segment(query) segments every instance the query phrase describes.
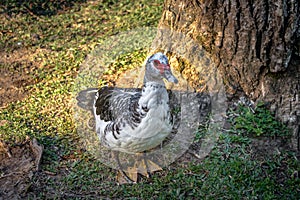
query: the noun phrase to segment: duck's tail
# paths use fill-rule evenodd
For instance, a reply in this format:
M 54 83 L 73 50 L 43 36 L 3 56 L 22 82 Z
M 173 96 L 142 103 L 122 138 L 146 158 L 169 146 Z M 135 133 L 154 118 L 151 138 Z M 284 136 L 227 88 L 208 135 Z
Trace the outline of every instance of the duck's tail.
M 97 95 L 98 89 L 96 88 L 90 88 L 83 90 L 79 92 L 76 98 L 77 102 L 77 105 L 82 108 L 86 110 L 89 110 L 93 112 L 93 108 L 95 103 L 96 93 Z

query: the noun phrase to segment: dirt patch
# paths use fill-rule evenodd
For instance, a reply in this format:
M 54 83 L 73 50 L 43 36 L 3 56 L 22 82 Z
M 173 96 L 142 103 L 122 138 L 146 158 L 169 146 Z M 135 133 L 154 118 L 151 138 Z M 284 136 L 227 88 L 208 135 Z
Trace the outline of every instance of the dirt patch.
M 38 171 L 38 169 L 43 149 L 43 147 L 39 145 L 35 139 L 31 140 L 27 140 L 21 144 L 10 147 L 5 143 L 0 141 L 0 177 L 0 200 L 5 199 L 20 199 L 25 195 L 31 184 L 30 180 L 32 177 L 34 172 Z
M 33 84 L 35 82 L 32 73 L 36 68 L 32 60 L 32 54 L 34 53 L 29 50 L 25 49 L 17 49 L 12 52 L 6 53 L 8 52 L 0 52 L 0 97 L 1 95 L 0 102 L 0 108 L 5 106 L 9 103 L 17 101 L 22 99 L 26 97 L 28 93 L 28 90 L 26 90 L 26 86 Z

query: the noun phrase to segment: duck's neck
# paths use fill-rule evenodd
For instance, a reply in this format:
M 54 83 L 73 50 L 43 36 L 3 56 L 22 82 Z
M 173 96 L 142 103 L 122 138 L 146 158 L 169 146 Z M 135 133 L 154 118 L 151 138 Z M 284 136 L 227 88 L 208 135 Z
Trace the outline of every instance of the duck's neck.
M 151 88 L 156 89 L 154 88 L 159 89 L 166 89 L 164 82 L 162 83 L 160 83 L 149 81 L 145 82 L 144 81 L 143 88 Z
M 165 84 L 163 80 L 161 78 L 155 77 L 148 73 L 147 70 L 146 70 L 144 78 L 144 85 L 149 82 L 156 83 L 164 86 Z
M 145 83 L 142 89 L 142 95 L 139 101 L 139 104 L 147 108 L 152 108 L 157 106 L 158 105 L 165 104 L 169 101 L 168 96 L 168 94 L 166 88 L 164 84 L 163 85 L 159 83 L 149 81 Z

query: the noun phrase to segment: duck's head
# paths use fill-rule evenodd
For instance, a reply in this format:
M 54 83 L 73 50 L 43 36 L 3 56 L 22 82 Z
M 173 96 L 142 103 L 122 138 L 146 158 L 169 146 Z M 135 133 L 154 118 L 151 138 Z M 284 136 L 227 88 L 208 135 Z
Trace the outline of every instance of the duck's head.
M 163 79 L 164 78 L 168 81 L 177 84 L 178 82 L 177 78 L 174 76 L 170 68 L 169 61 L 168 63 L 168 58 L 163 53 L 159 52 L 160 53 L 156 53 L 149 57 L 146 63 L 145 75 L 144 79 L 144 83 L 149 82 L 156 82 L 162 84 L 164 84 Z

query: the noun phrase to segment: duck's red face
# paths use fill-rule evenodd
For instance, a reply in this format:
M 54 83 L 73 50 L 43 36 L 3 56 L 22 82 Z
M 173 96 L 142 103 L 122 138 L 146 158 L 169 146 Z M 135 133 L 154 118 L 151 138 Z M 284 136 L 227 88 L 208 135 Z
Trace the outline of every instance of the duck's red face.
M 170 70 L 170 65 L 168 64 L 164 64 L 162 63 L 158 60 L 154 60 L 154 65 L 160 72 L 162 75 L 165 71 L 166 70 Z

